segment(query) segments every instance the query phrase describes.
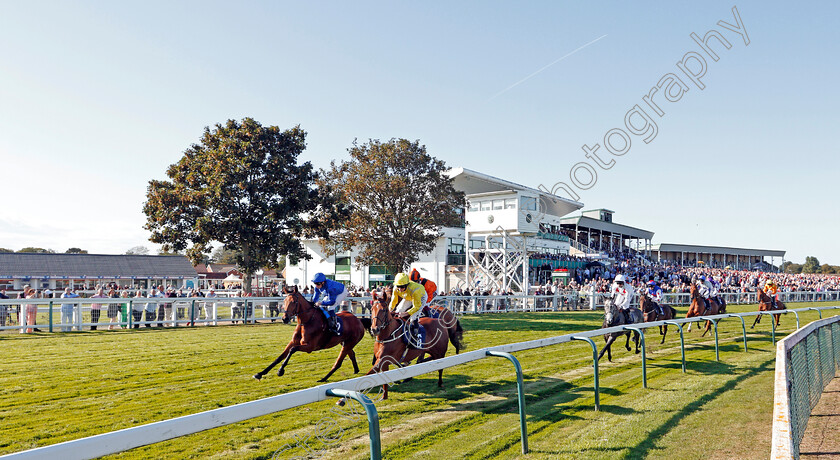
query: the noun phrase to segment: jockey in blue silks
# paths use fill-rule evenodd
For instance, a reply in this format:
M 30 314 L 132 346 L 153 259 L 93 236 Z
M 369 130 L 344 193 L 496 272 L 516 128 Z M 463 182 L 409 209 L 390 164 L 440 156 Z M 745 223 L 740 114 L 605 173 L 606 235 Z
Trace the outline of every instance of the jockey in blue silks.
M 315 286 L 314 295 L 312 301 L 316 306 L 320 307 L 326 316 L 330 332 L 339 335 L 338 327 L 335 310 L 347 296 L 348 292 L 344 284 L 329 279 L 322 273 L 316 273 L 312 280 Z
M 664 311 L 661 304 L 663 297 L 663 293 L 661 288 L 655 280 L 650 280 L 648 283 L 648 295 L 651 299 L 658 310 L 658 314 L 664 316 Z

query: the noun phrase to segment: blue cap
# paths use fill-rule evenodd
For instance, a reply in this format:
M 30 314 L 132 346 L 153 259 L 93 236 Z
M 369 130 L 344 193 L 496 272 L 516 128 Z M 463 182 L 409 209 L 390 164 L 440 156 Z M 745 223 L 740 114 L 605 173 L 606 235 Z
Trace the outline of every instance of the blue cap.
M 320 272 L 315 274 L 312 280 L 313 283 L 319 283 L 324 282 L 327 280 L 326 276 L 322 273 L 321 274 Z

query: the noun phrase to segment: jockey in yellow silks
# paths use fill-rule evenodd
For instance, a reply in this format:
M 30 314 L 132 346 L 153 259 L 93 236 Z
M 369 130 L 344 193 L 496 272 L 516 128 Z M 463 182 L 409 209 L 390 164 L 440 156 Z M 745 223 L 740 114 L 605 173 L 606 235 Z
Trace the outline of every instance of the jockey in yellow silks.
M 407 313 L 410 317 L 410 330 L 417 343 L 419 343 L 419 318 L 423 308 L 428 301 L 428 297 L 425 288 L 420 284 L 410 281 L 409 276 L 404 273 L 399 273 L 395 276 L 393 296 L 389 308 L 397 313 Z

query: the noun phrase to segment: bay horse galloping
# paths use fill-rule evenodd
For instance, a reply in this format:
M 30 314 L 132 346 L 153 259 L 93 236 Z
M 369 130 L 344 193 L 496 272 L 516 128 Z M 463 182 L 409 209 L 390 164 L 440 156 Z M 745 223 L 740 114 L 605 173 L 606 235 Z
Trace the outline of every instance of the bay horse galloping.
M 446 329 L 450 342 L 455 349 L 455 353 L 459 354 L 460 350 L 467 349 L 463 339 L 463 329 L 458 319 L 455 314 L 444 306 L 438 305 L 427 305 L 433 318 L 437 318 Z M 392 294 L 392 289 L 390 286 L 384 289 L 384 297 L 378 297 L 383 303 L 383 305 L 388 305 L 388 301 Z M 378 298 L 374 292 L 374 301 Z
M 447 351 L 449 343 L 447 329 L 439 320 L 426 317 L 419 319 L 419 324 L 426 330 L 426 337 L 421 348 L 409 347 L 404 340 L 407 334 L 408 328 L 407 320 L 400 319 L 396 314 L 387 308 L 388 300 L 387 294 L 384 298 L 374 297 L 371 310 L 371 333 L 375 336 L 374 353 L 374 364 L 366 375 L 387 371 L 391 364 L 401 367 L 418 357 L 418 363 L 443 358 Z M 388 385 L 383 383 L 383 399 L 387 399 L 388 391 Z M 439 372 L 438 387 L 442 387 L 442 368 Z M 428 354 L 429 358 L 424 358 L 423 354 Z
M 656 303 L 651 298 L 647 291 L 642 291 L 640 298 L 640 308 L 643 314 L 643 318 L 644 322 L 661 321 L 674 319 L 676 316 L 676 310 L 672 307 L 668 305 L 660 305 L 662 313 L 660 313 Z M 660 344 L 664 343 L 665 337 L 667 333 L 668 324 L 659 326 L 660 334 L 662 337 Z
M 331 348 L 339 344 L 342 345 L 339 355 L 332 368 L 319 382 L 325 382 L 334 372 L 340 368 L 345 357 L 349 357 L 354 367 L 354 374 L 359 372 L 353 348 L 364 337 L 365 327 L 360 319 L 349 312 L 340 312 L 336 315 L 342 319 L 341 335 L 336 335 L 330 332 L 325 318 L 321 310 L 302 296 L 296 286 L 291 288 L 283 288 L 287 295 L 284 301 L 284 310 L 283 323 L 289 323 L 292 317 L 297 317 L 297 325 L 292 339 L 278 358 L 262 371 L 253 376 L 259 380 L 281 361 L 284 361 L 277 373 L 278 377 L 284 375 L 284 369 L 292 355 L 297 351 L 309 353 L 320 350 Z
M 700 295 L 696 285 L 692 284 L 690 288 L 691 296 L 691 303 L 686 318 L 706 316 L 706 311 L 704 299 Z M 721 305 L 720 305 L 712 299 L 709 300 L 710 306 L 708 315 L 716 315 L 725 312 L 725 305 L 723 305 L 723 311 L 721 311 Z M 712 324 L 711 320 L 707 320 L 704 331 L 701 335 L 701 337 L 711 330 Z M 689 323 L 688 332 L 690 332 L 693 323 Z
M 608 299 L 604 304 L 605 316 L 602 328 L 612 327 L 637 323 L 641 323 L 643 319 L 640 309 L 635 308 L 629 310 L 630 322 L 628 323 L 624 316 L 614 304 L 612 299 Z M 606 351 L 608 359 L 611 363 L 611 344 L 623 335 L 627 336 L 625 347 L 628 351 L 632 351 L 629 344 L 631 331 L 623 331 L 621 332 L 615 332 L 604 335 L 606 344 L 598 356 L 599 361 Z M 636 347 L 635 352 L 637 355 L 640 351 L 639 344 L 640 337 L 638 332 L 633 331 Z
M 763 291 L 764 290 L 759 287 L 757 295 L 759 303 L 759 311 L 785 310 L 786 308 L 785 304 L 779 300 L 776 300 L 774 309 L 771 297 Z M 777 326 L 778 328 L 781 315 L 782 314 L 773 314 L 776 328 Z M 759 323 L 761 318 L 764 315 L 757 315 L 753 325 L 752 324 L 751 329 L 755 327 L 755 325 Z

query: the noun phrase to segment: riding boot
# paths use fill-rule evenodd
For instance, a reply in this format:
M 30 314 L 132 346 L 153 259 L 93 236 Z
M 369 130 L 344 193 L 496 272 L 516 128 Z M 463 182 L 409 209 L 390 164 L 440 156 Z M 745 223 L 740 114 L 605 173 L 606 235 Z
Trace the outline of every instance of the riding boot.
M 631 324 L 630 313 L 629 315 L 629 310 L 624 310 L 623 308 L 622 312 L 624 316 L 625 322 L 625 324 Z
M 418 319 L 415 319 L 410 322 L 410 328 L 409 328 L 412 346 L 416 348 L 422 348 L 422 342 L 420 332 L 420 328 L 419 324 Z
M 337 318 L 334 312 L 331 312 L 328 322 L 329 322 L 329 326 L 330 332 L 336 335 L 340 335 L 338 329 L 338 325 Z

